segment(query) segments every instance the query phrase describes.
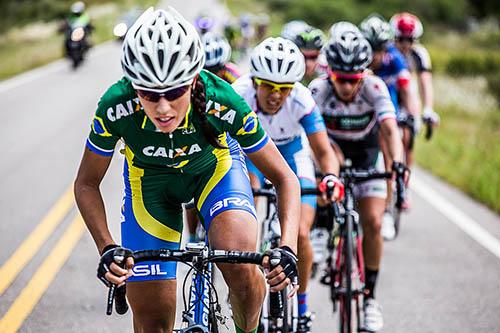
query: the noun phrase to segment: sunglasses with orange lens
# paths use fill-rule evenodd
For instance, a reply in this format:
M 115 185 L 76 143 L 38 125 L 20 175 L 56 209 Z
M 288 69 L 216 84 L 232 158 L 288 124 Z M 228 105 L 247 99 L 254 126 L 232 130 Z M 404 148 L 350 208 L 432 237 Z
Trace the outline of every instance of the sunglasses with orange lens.
M 352 85 L 356 85 L 365 77 L 365 73 L 345 74 L 341 73 L 331 72 L 330 75 L 331 79 L 336 82 L 340 84 L 344 84 L 348 83 Z
M 293 88 L 294 87 L 294 83 L 280 83 L 280 84 L 270 81 L 262 79 L 256 78 L 254 76 L 254 82 L 259 86 L 265 89 L 270 92 L 277 92 L 283 94 L 289 93 Z

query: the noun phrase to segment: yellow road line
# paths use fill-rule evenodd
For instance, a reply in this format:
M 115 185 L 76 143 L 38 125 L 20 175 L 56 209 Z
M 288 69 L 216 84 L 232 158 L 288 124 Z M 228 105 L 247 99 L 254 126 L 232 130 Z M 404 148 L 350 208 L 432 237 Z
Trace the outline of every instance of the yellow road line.
M 9 286 L 19 273 L 33 257 L 70 210 L 73 204 L 73 194 L 72 187 L 71 185 L 40 223 L 17 249 L 13 254 L 0 269 L 0 297 L 8 286 Z
M 16 332 L 21 326 L 24 321 L 31 312 L 66 261 L 71 252 L 82 236 L 84 229 L 84 223 L 79 213 L 71 224 L 33 276 L 4 316 L 0 321 L 0 332 L 5 333 Z

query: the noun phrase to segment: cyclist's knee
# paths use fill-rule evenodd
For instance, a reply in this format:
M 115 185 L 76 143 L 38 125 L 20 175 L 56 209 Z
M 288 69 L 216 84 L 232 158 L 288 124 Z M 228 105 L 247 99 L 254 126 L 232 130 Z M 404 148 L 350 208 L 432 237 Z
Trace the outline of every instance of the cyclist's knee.
M 380 215 L 375 212 L 369 212 L 363 216 L 363 226 L 364 234 L 368 236 L 375 236 L 380 235 L 382 224 L 382 219 Z
M 257 281 L 261 280 L 264 281 L 261 273 L 258 268 L 254 265 L 239 265 L 221 264 L 219 266 L 227 283 L 232 291 L 241 292 L 251 292 L 259 282 Z

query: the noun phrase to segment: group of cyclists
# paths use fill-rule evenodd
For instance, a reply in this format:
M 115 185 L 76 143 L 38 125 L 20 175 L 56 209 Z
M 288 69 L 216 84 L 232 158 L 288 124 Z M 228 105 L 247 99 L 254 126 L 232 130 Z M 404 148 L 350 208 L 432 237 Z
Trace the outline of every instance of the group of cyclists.
M 350 22 L 334 22 L 327 35 L 303 21 L 293 21 L 286 24 L 280 37 L 269 37 L 257 45 L 250 54 L 248 74 L 242 75 L 231 61 L 231 46 L 222 35 L 208 31 L 200 37 L 194 26 L 169 6 L 167 10 L 149 8 L 130 29 L 123 42 L 121 61 L 124 77 L 108 89 L 99 101 L 75 184 L 77 204 L 101 256 L 97 275 L 105 284 L 127 289 L 127 297 L 132 309 L 134 332 L 171 332 L 175 321 L 176 287 L 176 263 L 153 262 L 150 274 L 134 274 L 133 261 L 130 257 L 123 266 L 116 263 L 113 254 L 120 247 L 136 250 L 180 247 L 185 206 L 188 220 L 190 240 L 194 240 L 197 222 L 205 228 L 210 246 L 215 249 L 256 251 L 259 228 L 252 192 L 267 179 L 276 189 L 281 232 L 279 265 L 266 271 L 265 279 L 256 265 L 218 265 L 228 286 L 236 332 L 256 332 L 267 279 L 271 291 L 279 291 L 291 285 L 290 297 L 297 292 L 299 317 L 298 332 L 311 332 L 313 317 L 307 295 L 313 260 L 310 233 L 318 206 L 343 199 L 343 185 L 339 177 L 340 167 L 348 160 L 355 169 L 406 170 L 407 179 L 412 159 L 409 136 L 418 133 L 423 105 L 423 116 L 437 123 L 440 119 L 432 109 L 432 80 L 429 56 L 418 40 L 424 30 L 418 18 L 408 13 L 397 14 L 388 22 L 378 15 L 369 16 L 358 27 Z M 382 309 L 374 297 L 383 249 L 382 225 L 391 221 L 386 213 L 391 185 L 384 180 L 370 180 L 356 185 L 355 193 L 363 230 L 363 251 L 365 262 L 364 326 L 367 331 L 376 332 L 383 327 Z M 109 230 L 99 187 L 119 140 L 124 143 L 125 160 L 123 170 L 125 190 L 122 209 L 121 244 L 116 243 Z M 300 196 L 300 188 L 316 188 L 327 184 L 334 189 L 329 197 Z

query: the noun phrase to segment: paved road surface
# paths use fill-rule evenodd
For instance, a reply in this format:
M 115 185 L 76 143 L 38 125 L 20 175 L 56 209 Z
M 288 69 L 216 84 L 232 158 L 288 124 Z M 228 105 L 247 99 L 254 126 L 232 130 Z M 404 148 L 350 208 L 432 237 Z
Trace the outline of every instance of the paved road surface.
M 109 43 L 94 50 L 82 68 L 74 73 L 64 60 L 0 84 L 0 95 L 4 106 L 1 111 L 3 121 L 0 144 L 3 154 L 0 171 L 3 176 L 0 180 L 0 332 L 9 332 L 18 326 L 20 332 L 131 332 L 131 316 L 104 316 L 105 290 L 95 277 L 97 254 L 91 237 L 82 227 L 70 194 L 66 194 L 73 181 L 98 98 L 107 87 L 120 77 L 119 44 Z M 416 169 L 412 211 L 404 220 L 400 237 L 396 241 L 387 243 L 377 294 L 383 306 L 386 323 L 384 332 L 500 332 L 500 217 L 424 172 Z M 117 152 L 102 186 L 110 225 L 114 234 L 119 238 L 119 210 L 121 202 L 121 172 L 122 156 Z M 335 325 L 325 288 L 313 282 L 310 293 L 312 308 L 317 312 L 314 332 L 335 332 Z M 192 10 L 199 1 L 169 1 L 192 18 L 196 14 Z M 468 224 L 467 216 L 482 227 L 479 231 Z M 443 199 L 456 208 L 440 209 Z M 206 6 L 214 8 L 215 2 L 204 2 Z M 452 214 L 459 209 L 466 217 Z

